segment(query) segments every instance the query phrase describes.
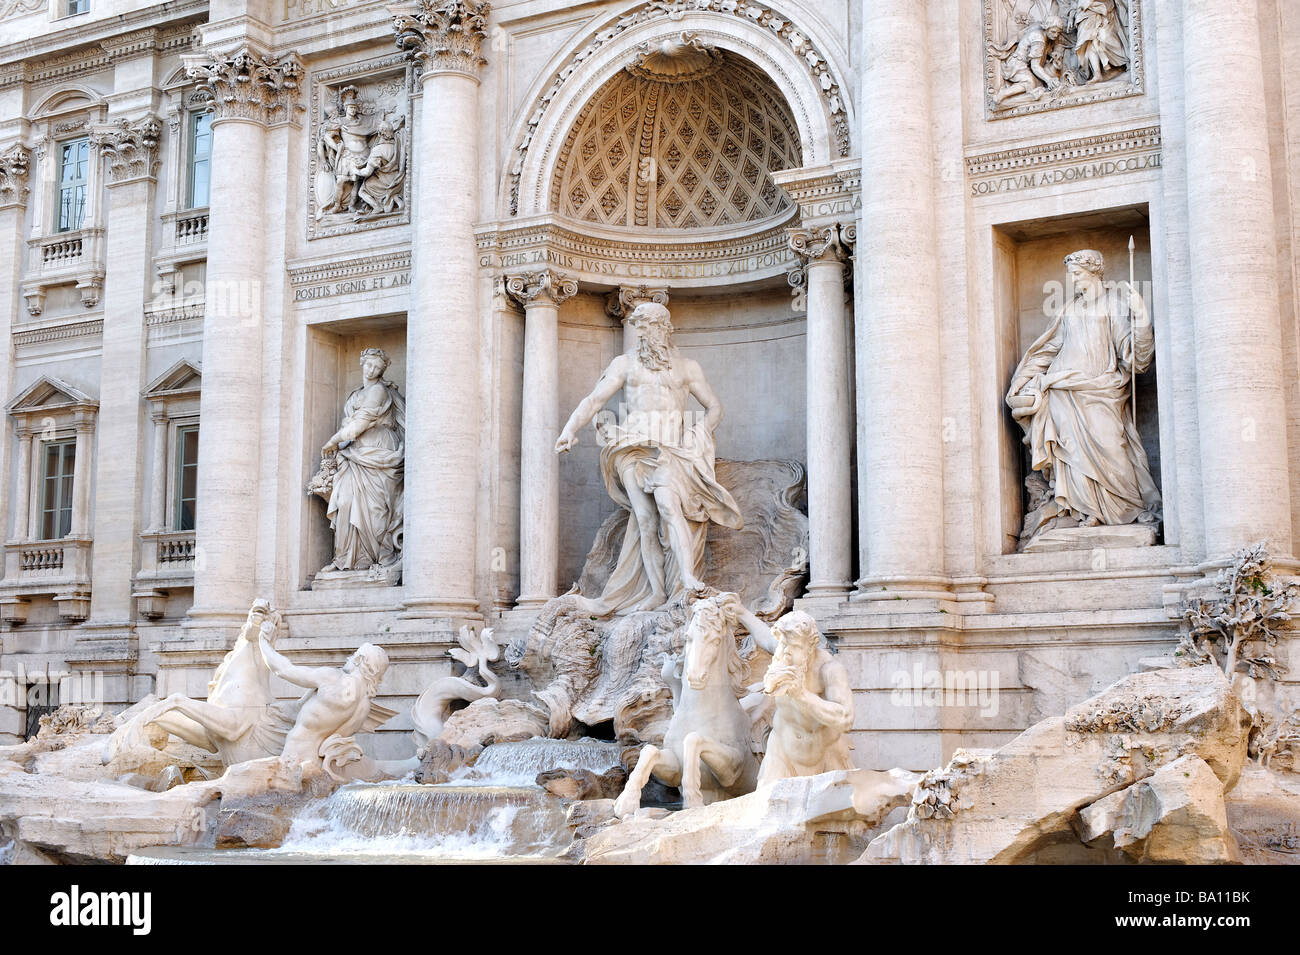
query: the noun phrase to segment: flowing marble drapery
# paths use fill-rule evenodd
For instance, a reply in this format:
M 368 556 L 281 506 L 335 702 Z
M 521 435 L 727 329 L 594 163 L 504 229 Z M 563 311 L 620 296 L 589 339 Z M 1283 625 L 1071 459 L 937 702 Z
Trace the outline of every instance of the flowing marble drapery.
M 1152 328 L 1144 309 L 1137 316 L 1124 315 L 1107 296 L 1083 295 L 1067 304 L 1040 338 L 1032 344 L 1016 370 L 1007 399 L 1023 429 L 1033 469 L 1041 472 L 1053 488 L 1053 500 L 1059 514 L 1094 519 L 1105 526 L 1157 520 L 1161 501 L 1133 417 L 1130 399 L 1133 373 L 1147 369 L 1155 349 Z
M 344 406 L 344 425 L 361 424 L 365 429 L 337 453 L 338 463 L 326 513 L 335 534 L 333 567 L 341 571 L 393 565 L 400 557 L 403 522 L 403 494 L 405 403 L 395 386 L 386 381 L 369 386 L 363 385 L 352 392 Z

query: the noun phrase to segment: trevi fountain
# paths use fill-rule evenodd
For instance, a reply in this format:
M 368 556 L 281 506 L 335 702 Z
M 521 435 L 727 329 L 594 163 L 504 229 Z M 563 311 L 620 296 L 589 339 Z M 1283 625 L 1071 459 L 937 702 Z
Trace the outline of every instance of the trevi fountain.
M 0 5 L 0 301 L 4 559 L 0 603 L 0 863 L 166 865 L 332 863 L 661 864 L 1280 864 L 1300 860 L 1300 405 L 1295 247 L 1297 10 L 1277 0 L 330 0 L 11 0 Z

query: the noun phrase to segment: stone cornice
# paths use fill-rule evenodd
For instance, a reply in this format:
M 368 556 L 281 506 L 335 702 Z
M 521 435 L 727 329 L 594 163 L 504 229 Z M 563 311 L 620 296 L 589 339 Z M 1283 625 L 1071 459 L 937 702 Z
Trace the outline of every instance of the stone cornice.
M 172 3 L 153 5 L 143 9 L 62 29 L 54 29 L 35 38 L 12 43 L 0 48 L 0 87 L 4 86 L 15 71 L 27 73 L 30 82 L 39 82 L 102 67 L 110 61 L 108 55 L 99 44 L 106 41 L 112 44 L 119 38 L 152 28 L 157 28 L 158 48 L 164 53 L 177 48 L 178 42 L 186 46 L 194 24 L 207 17 L 209 0 L 177 0 Z M 69 53 L 60 52 L 77 47 L 86 47 Z
M 386 271 L 401 271 L 411 269 L 411 252 L 408 248 L 343 259 L 333 259 L 321 262 L 290 266 L 287 270 L 291 286 L 296 287 L 314 285 L 324 282 L 344 280 Z
M 207 51 L 182 57 L 189 78 L 207 87 L 213 98 L 214 122 L 229 119 L 250 120 L 268 125 L 296 119 L 295 113 L 303 107 L 298 101 L 304 67 L 297 54 L 293 52 L 278 55 L 262 52 L 246 44 L 229 52 L 217 53 Z
M 967 176 L 972 183 L 972 195 L 978 196 L 1015 191 L 1083 179 L 1088 179 L 1160 166 L 1162 142 L 1160 125 L 1149 125 L 1068 140 L 1031 144 L 968 156 L 965 160 Z
M 153 178 L 158 162 L 158 146 L 162 125 L 156 117 L 149 116 L 133 121 L 123 118 L 114 123 L 93 126 L 91 138 L 101 155 L 108 160 L 110 186 L 146 178 Z
M 30 167 L 31 151 L 20 143 L 14 143 L 0 151 L 0 208 L 24 205 L 30 190 L 27 184 Z
M 492 6 L 485 0 L 417 0 L 416 3 L 391 6 L 396 44 L 422 66 L 422 76 L 430 76 L 442 72 L 457 72 L 476 77 L 480 68 L 486 61 L 481 54 L 482 41 L 486 38 L 486 20 Z
M 15 347 L 27 346 L 83 337 L 89 337 L 102 334 L 104 322 L 102 318 L 83 321 L 57 324 L 30 329 L 19 328 L 14 330 L 13 341 Z
M 861 168 L 859 160 L 841 160 L 821 167 L 780 170 L 772 173 L 772 178 L 791 198 L 799 208 L 801 222 L 806 226 L 817 224 L 828 218 L 839 219 L 848 216 L 856 216 L 861 207 Z
M 146 29 L 118 35 L 100 42 L 100 47 L 111 60 L 125 59 L 145 54 L 153 54 L 158 48 L 159 31 L 155 28 Z
M 558 306 L 578 292 L 577 282 L 563 273 L 548 269 L 543 269 L 506 276 L 506 292 L 526 308 L 534 303 Z
M 608 286 L 644 284 L 671 285 L 673 289 L 759 281 L 780 277 L 795 258 L 787 245 L 786 230 L 788 219 L 760 232 L 714 237 L 696 236 L 688 240 L 651 241 L 629 236 L 612 237 L 547 217 L 515 226 L 505 222 L 475 229 L 480 266 L 496 272 L 554 267 L 573 275 L 577 280 Z

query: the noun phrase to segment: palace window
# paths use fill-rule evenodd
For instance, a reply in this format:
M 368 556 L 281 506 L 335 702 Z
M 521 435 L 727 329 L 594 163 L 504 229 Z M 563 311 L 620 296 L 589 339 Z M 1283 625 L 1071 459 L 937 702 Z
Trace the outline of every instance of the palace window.
M 57 232 L 73 231 L 81 228 L 84 220 L 87 192 L 89 161 L 89 138 L 82 138 L 61 143 L 59 149 L 59 169 L 57 215 Z
M 45 441 L 42 446 L 41 485 L 41 527 L 40 540 L 58 540 L 71 534 L 72 520 L 75 458 L 76 445 L 75 440 Z
M 62 0 L 63 11 L 62 16 L 73 16 L 89 12 L 90 7 L 89 0 Z
M 212 136 L 211 129 L 211 113 L 207 112 L 190 113 L 188 200 L 187 204 L 190 209 L 207 207 L 209 203 L 210 169 Z
M 198 449 L 199 425 L 186 425 L 177 428 L 175 436 L 176 451 L 175 507 L 174 529 L 178 531 L 191 531 L 195 529 L 197 497 Z

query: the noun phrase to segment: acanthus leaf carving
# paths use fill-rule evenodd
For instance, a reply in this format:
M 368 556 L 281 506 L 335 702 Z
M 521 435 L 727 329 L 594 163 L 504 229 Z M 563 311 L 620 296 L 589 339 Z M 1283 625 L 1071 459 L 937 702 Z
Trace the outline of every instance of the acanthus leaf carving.
M 229 53 L 221 54 L 207 52 L 182 56 L 188 77 L 206 86 L 211 93 L 214 119 L 249 119 L 268 124 L 292 119 L 295 110 L 301 108 L 297 101 L 304 70 L 301 58 L 294 52 L 278 55 L 263 53 L 245 45 Z
M 481 54 L 482 41 L 486 38 L 486 21 L 492 5 L 486 0 L 419 0 L 413 4 L 388 7 L 393 19 L 396 45 L 422 66 L 424 74 L 452 71 L 475 76 L 486 61 Z
M 0 206 L 5 206 L 24 203 L 30 190 L 27 184 L 30 168 L 31 150 L 20 143 L 15 143 L 0 152 Z
M 158 148 L 162 125 L 156 117 L 149 116 L 134 121 L 123 118 L 114 123 L 96 125 L 92 132 L 91 139 L 101 155 L 108 160 L 110 185 L 153 175 L 158 163 Z

